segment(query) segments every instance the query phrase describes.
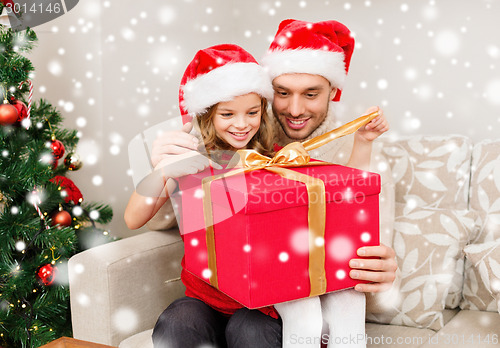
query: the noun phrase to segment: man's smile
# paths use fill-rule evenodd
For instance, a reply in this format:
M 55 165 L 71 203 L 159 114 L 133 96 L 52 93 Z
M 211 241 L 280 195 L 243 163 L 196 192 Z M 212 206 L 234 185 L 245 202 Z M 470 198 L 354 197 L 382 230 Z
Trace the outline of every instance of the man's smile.
M 290 118 L 286 117 L 286 120 L 290 128 L 298 130 L 298 129 L 302 129 L 307 123 L 310 118 L 306 118 L 298 119 Z

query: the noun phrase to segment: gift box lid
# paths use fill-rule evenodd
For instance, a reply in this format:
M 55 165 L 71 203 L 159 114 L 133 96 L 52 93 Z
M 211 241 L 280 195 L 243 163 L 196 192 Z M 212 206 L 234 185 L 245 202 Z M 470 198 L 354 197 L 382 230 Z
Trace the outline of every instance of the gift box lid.
M 224 207 L 235 213 L 240 212 L 246 214 L 252 214 L 265 212 L 297 206 L 308 205 L 309 201 L 305 184 L 298 181 L 288 179 L 272 172 L 263 169 L 249 172 L 244 175 L 235 175 L 212 181 L 211 188 L 211 199 L 214 204 Z M 288 169 L 320 179 L 325 183 L 325 197 L 327 203 L 357 201 L 363 200 L 367 196 L 380 194 L 380 178 L 379 174 L 339 165 L 326 164 L 322 165 L 288 168 Z M 211 174 L 207 171 L 198 173 L 201 178 Z M 224 171 L 213 171 L 215 175 Z

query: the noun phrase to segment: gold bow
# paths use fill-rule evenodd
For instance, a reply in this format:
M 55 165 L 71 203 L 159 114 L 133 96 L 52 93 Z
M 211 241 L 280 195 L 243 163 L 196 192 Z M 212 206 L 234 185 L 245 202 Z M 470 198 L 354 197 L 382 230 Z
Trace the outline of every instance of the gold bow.
M 276 153 L 272 158 L 261 154 L 254 150 L 250 150 L 246 149 L 237 151 L 240 161 L 239 165 L 245 168 L 256 168 L 261 169 L 268 166 L 285 166 L 289 167 L 302 166 L 308 164 L 310 160 L 310 156 L 301 143 L 294 142 L 287 145 Z

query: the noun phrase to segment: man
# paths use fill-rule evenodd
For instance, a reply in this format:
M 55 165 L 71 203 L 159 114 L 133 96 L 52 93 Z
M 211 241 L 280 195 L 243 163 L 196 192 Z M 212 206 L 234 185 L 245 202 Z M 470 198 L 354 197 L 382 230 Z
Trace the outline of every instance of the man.
M 293 141 L 302 141 L 322 134 L 336 127 L 335 108 L 336 102 L 340 100 L 341 89 L 349 68 L 350 59 L 354 48 L 354 41 L 348 29 L 340 23 L 333 21 L 314 23 L 291 20 L 281 22 L 277 33 L 262 63 L 267 67 L 275 91 L 272 106 L 278 134 L 277 143 L 282 146 Z M 256 310 L 241 309 L 220 324 L 221 320 L 213 319 L 209 322 L 194 313 L 204 311 L 210 312 L 210 308 L 195 309 L 189 313 L 180 305 L 186 300 L 182 299 L 175 303 L 164 312 L 157 323 L 153 336 L 153 340 L 159 340 L 162 335 L 173 334 L 168 328 L 174 319 L 183 325 L 182 331 L 187 326 L 198 335 L 203 336 L 199 342 L 214 343 L 213 337 L 222 333 L 225 337 L 228 347 L 281 347 L 281 321 Z M 379 246 L 365 247 L 358 250 L 358 255 L 363 258 L 350 260 L 350 278 L 372 282 L 356 285 L 355 290 L 367 293 L 378 293 L 389 289 L 394 281 L 397 268 L 394 251 L 384 244 Z M 370 170 L 381 173 L 382 180 L 381 205 L 381 238 L 383 243 L 390 244 L 392 235 L 394 192 L 388 165 L 384 162 L 382 154 L 373 151 Z M 192 126 L 188 123 L 183 128 L 183 132 L 166 134 L 157 140 L 152 153 L 153 166 L 165 156 L 196 150 L 196 141 L 193 135 L 188 134 Z M 311 157 L 340 164 L 347 163 L 352 150 L 353 136 L 348 136 L 329 143 L 311 152 Z M 376 296 L 371 295 L 367 297 L 369 304 L 375 300 Z M 371 107 L 367 112 L 377 110 Z
M 340 101 L 341 90 L 349 68 L 351 56 L 354 48 L 354 41 L 348 28 L 336 21 L 329 21 L 314 23 L 292 20 L 285 20 L 280 25 L 277 33 L 262 63 L 268 69 L 275 92 L 272 107 L 274 116 L 278 123 L 278 144 L 282 146 L 293 141 L 303 141 L 320 135 L 336 127 L 336 102 Z M 379 292 L 387 289 L 394 279 L 394 273 L 397 266 L 394 260 L 395 255 L 393 249 L 383 246 L 366 248 L 359 251 L 363 257 L 373 256 L 380 257 L 380 260 L 373 259 L 351 260 L 351 277 L 370 281 L 375 283 L 357 285 L 356 290 L 363 292 Z M 392 180 L 388 166 L 379 152 L 372 155 L 371 170 L 382 174 L 382 182 L 381 222 L 382 240 L 390 244 L 393 218 L 393 193 Z M 343 164 L 348 162 L 352 147 L 353 136 L 347 136 L 331 142 L 311 152 L 311 157 L 329 162 Z M 369 108 L 366 113 L 374 111 L 378 108 Z

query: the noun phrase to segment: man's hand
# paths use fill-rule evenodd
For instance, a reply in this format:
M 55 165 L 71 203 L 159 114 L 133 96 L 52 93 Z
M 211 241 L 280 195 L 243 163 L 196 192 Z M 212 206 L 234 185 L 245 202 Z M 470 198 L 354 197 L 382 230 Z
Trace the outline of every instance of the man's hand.
M 349 274 L 352 279 L 361 280 L 372 282 L 372 283 L 357 284 L 354 289 L 360 292 L 382 292 L 390 289 L 396 277 L 396 271 L 398 267 L 395 258 L 395 253 L 393 249 L 383 244 L 379 246 L 363 247 L 357 250 L 357 254 L 361 257 L 377 257 L 373 259 L 351 259 L 349 264 L 352 269 Z
M 361 140 L 368 141 L 373 141 L 382 134 L 389 130 L 389 124 L 383 112 L 383 110 L 377 107 L 372 107 L 367 110 L 365 114 L 368 114 L 377 111 L 379 112 L 379 115 L 357 131 L 355 136 Z
M 184 124 L 181 130 L 177 131 L 168 131 L 161 134 L 153 142 L 151 154 L 151 160 L 153 167 L 157 167 L 160 162 L 171 155 L 177 155 L 192 151 L 193 150 L 197 150 L 199 144 L 199 140 L 194 136 L 188 133 L 192 130 L 192 124 L 189 122 Z

